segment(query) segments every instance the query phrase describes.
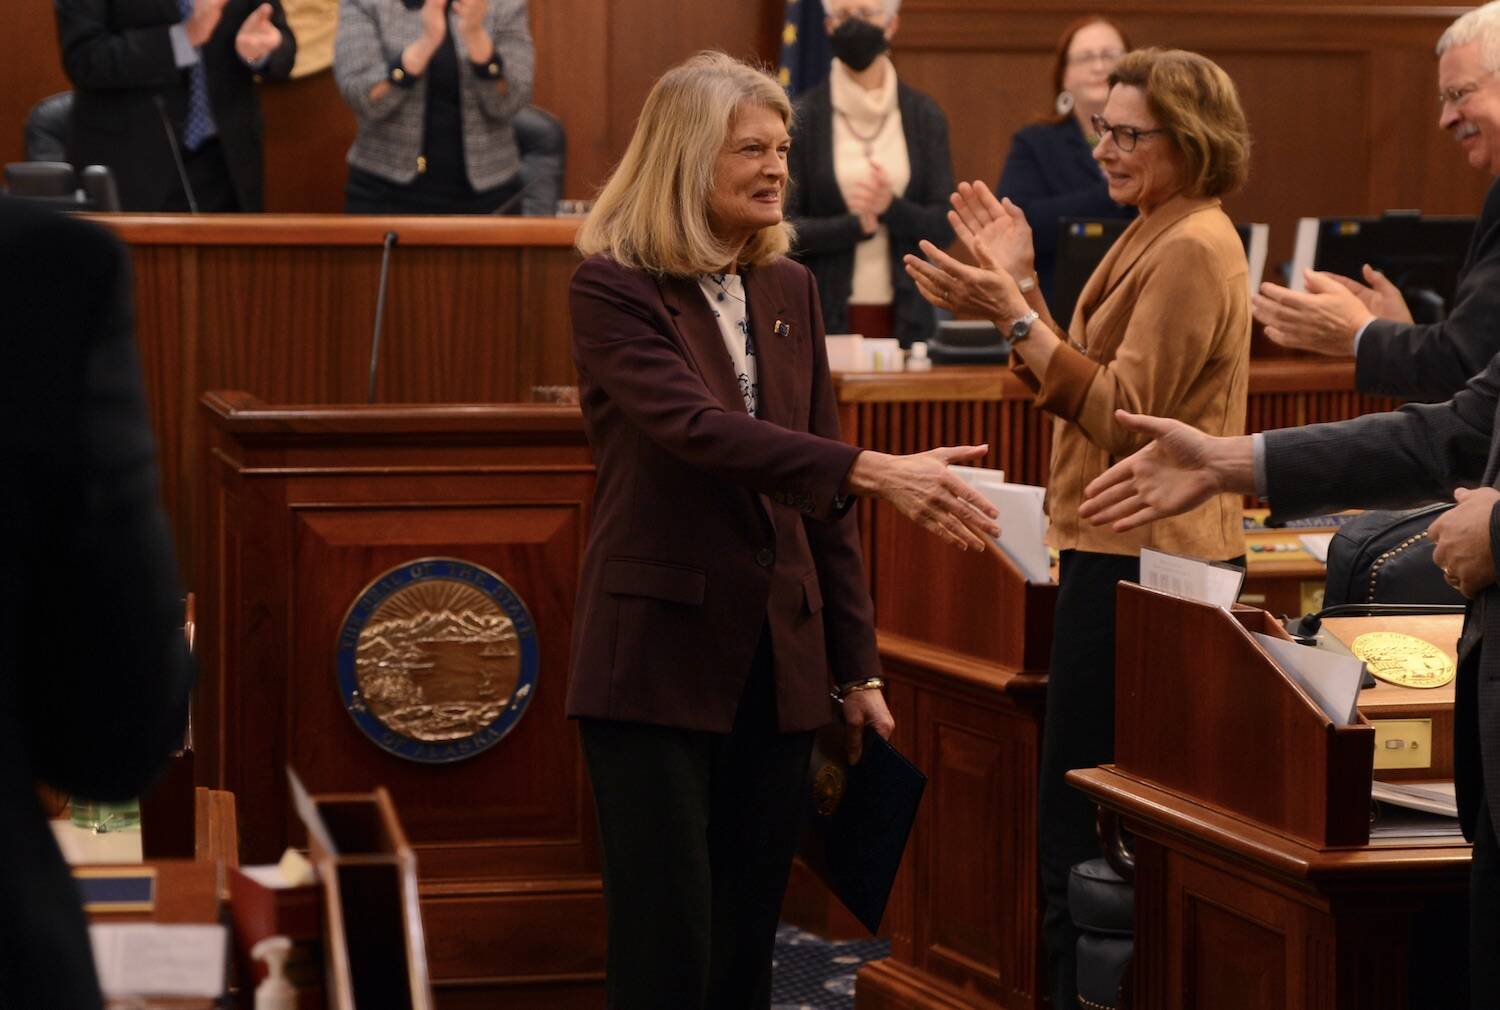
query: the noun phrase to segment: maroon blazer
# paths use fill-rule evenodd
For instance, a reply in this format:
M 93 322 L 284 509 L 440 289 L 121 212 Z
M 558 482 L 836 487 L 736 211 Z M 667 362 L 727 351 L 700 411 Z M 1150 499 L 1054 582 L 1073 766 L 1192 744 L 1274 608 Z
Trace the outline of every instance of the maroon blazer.
M 763 627 L 770 627 L 779 730 L 786 732 L 814 729 L 828 721 L 830 684 L 879 674 L 872 613 L 854 517 L 837 494 L 859 450 L 841 441 L 815 282 L 806 268 L 787 260 L 747 271 L 744 278 L 759 380 L 758 418 L 748 414 L 717 322 L 695 279 L 658 277 L 595 255 L 580 265 L 572 280 L 573 355 L 579 376 L 582 412 L 598 470 L 593 516 L 574 618 L 568 715 L 649 723 L 712 732 L 729 732 Z

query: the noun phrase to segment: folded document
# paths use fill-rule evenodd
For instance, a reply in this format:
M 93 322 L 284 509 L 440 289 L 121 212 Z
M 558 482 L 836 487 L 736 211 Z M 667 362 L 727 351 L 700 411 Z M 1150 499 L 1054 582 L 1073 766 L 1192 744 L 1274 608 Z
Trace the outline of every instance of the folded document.
M 1030 583 L 1044 584 L 1051 582 L 1051 561 L 1045 542 L 1047 520 L 1044 511 L 1045 488 L 1005 482 L 1003 470 L 951 465 L 950 469 L 978 491 L 997 508 L 999 514 L 996 521 L 1002 531 L 995 540 L 1000 549 Z

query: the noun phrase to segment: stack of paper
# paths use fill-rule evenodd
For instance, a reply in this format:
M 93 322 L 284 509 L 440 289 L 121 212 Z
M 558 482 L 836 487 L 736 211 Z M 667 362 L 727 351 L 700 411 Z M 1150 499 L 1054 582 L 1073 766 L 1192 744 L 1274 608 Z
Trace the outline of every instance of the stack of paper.
M 951 470 L 972 486 L 996 507 L 999 513 L 996 521 L 1002 531 L 995 541 L 1000 549 L 1017 567 L 1029 583 L 1047 583 L 1051 581 L 1051 560 L 1045 545 L 1046 519 L 1044 511 L 1045 489 L 1035 486 L 1005 482 L 1002 470 L 952 465 Z
M 1238 598 L 1244 579 L 1244 570 L 1231 565 L 1175 555 L 1143 547 L 1140 558 L 1140 585 L 1179 597 L 1225 608 L 1230 607 Z
M 104 995 L 110 999 L 139 996 L 219 998 L 225 989 L 228 935 L 225 926 L 214 924 L 168 924 L 149 922 L 93 924 L 89 929 L 99 983 Z
M 1356 658 L 1254 632 L 1256 639 L 1279 665 L 1319 706 L 1328 718 L 1337 725 L 1351 725 L 1356 721 L 1358 696 L 1365 665 Z

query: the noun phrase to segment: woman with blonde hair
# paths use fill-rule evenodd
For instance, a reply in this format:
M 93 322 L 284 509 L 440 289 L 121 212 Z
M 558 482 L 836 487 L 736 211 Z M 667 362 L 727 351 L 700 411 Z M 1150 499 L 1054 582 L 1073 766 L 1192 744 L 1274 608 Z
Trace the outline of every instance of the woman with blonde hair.
M 813 731 L 829 720 L 829 691 L 842 698 L 852 760 L 868 727 L 885 737 L 894 725 L 882 696 L 872 618 L 851 503 L 853 495 L 877 495 L 957 547 L 980 549 L 995 511 L 947 470 L 947 463 L 979 459 L 986 447 L 943 448 L 904 457 L 863 451 L 840 440 L 815 286 L 806 269 L 784 258 L 791 232 L 783 219 L 791 111 L 784 92 L 768 74 L 718 53 L 703 53 L 666 72 L 649 94 L 629 145 L 578 237 L 584 260 L 572 281 L 573 354 L 579 376 L 580 402 L 597 469 L 592 521 L 575 610 L 568 715 L 577 718 L 598 810 L 609 926 L 608 1005 L 615 1009 L 731 1010 L 769 1006 L 770 959 L 780 904 L 799 831 Z
M 1111 74 L 1108 100 L 1093 124 L 1100 139 L 1093 154 L 1108 181 L 1110 198 L 1139 212 L 1087 281 L 1067 331 L 1052 319 L 1037 287 L 1023 294 L 1017 282 L 1031 263 L 1031 234 L 1019 209 L 998 203 L 981 184 L 961 184 L 953 223 L 981 267 L 967 267 L 929 244 L 923 248 L 931 263 L 909 256 L 907 265 L 925 296 L 941 306 L 992 320 L 1011 340 L 1020 375 L 1036 393 L 1036 405 L 1056 416 L 1047 491 L 1049 543 L 1060 551 L 1060 581 L 1047 695 L 1038 802 L 1039 848 L 1045 903 L 1044 930 L 1057 1010 L 1079 1006 L 1074 969 L 1077 933 L 1068 914 L 1067 891 L 1071 867 L 1098 855 L 1092 804 L 1065 783 L 1066 771 L 1112 761 L 1114 727 L 1115 589 L 1120 580 L 1138 580 L 1141 548 L 1244 563 L 1241 499 L 1233 495 L 1215 496 L 1184 515 L 1125 533 L 1085 524 L 1078 517 L 1085 487 L 1113 463 L 1144 445 L 1148 437 L 1116 423 L 1115 408 L 1178 419 L 1216 435 L 1241 434 L 1245 424 L 1250 328 L 1246 256 L 1236 230 L 1219 205 L 1248 175 L 1250 137 L 1235 85 L 1221 68 L 1200 54 L 1151 48 L 1123 56 Z

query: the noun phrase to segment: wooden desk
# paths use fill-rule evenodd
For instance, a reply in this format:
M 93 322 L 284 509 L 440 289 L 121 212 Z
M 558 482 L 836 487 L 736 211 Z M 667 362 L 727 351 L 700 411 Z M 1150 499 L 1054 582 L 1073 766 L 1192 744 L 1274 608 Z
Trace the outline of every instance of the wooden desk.
M 273 403 L 365 403 L 384 236 L 399 236 L 391 255 L 376 400 L 380 402 L 529 402 L 533 386 L 573 385 L 566 291 L 577 257 L 572 247 L 578 220 L 486 217 L 366 217 L 335 215 L 204 215 L 196 217 L 123 214 L 97 217 L 128 244 L 134 264 L 138 339 L 162 468 L 163 492 L 180 547 L 188 586 L 200 582 L 189 540 L 200 510 L 198 480 L 206 437 L 197 401 L 209 389 L 240 389 Z
M 1159 1010 L 1263 1010 L 1377 1010 L 1464 1005 L 1458 992 L 1464 978 L 1463 897 L 1467 887 L 1469 848 L 1460 838 L 1369 838 L 1369 785 L 1376 732 L 1364 716 L 1404 700 L 1381 688 L 1367 691 L 1355 725 L 1335 726 L 1284 675 L 1245 631 L 1274 631 L 1268 614 L 1242 609 L 1231 616 L 1133 586 L 1121 586 L 1122 637 L 1117 664 L 1116 764 L 1068 773 L 1069 781 L 1116 815 L 1135 837 L 1134 1005 Z M 1444 638 L 1453 629 L 1450 619 L 1422 637 Z M 1164 637 L 1149 630 L 1166 624 L 1176 632 Z

